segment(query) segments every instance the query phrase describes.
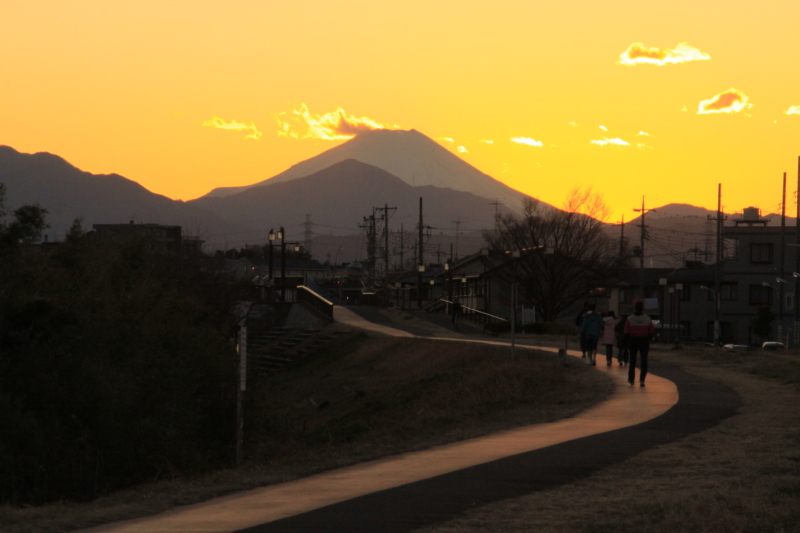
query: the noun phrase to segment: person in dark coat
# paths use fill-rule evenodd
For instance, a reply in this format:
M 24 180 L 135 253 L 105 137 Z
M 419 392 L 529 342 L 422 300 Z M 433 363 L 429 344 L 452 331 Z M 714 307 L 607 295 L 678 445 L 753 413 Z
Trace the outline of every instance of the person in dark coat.
M 628 339 L 624 331 L 624 330 L 628 315 L 622 314 L 615 327 L 618 352 L 618 362 L 619 366 L 627 365 L 629 356 Z
M 648 357 L 650 341 L 655 333 L 655 329 L 652 321 L 648 315 L 644 314 L 644 303 L 641 301 L 637 301 L 634 308 L 634 313 L 628 317 L 624 330 L 628 337 L 630 353 L 630 360 L 628 376 L 628 381 L 630 385 L 634 385 L 637 354 L 640 355 L 640 386 L 645 387 L 645 380 L 648 370 Z
M 452 323 L 456 326 L 458 325 L 458 321 L 462 312 L 462 306 L 457 296 L 454 300 L 452 307 Z
M 584 315 L 581 323 L 580 332 L 585 338 L 586 346 L 586 352 L 589 359 L 588 364 L 596 367 L 596 357 L 597 347 L 599 340 L 604 328 L 603 318 L 599 314 L 595 312 L 595 304 L 590 304 L 588 312 Z
M 588 311 L 590 303 L 589 301 L 585 301 L 582 309 L 577 314 L 575 319 L 575 323 L 579 330 L 579 339 L 580 347 L 582 354 L 581 358 L 587 358 L 587 353 L 586 340 L 584 335 L 580 331 L 581 325 L 584 317 Z

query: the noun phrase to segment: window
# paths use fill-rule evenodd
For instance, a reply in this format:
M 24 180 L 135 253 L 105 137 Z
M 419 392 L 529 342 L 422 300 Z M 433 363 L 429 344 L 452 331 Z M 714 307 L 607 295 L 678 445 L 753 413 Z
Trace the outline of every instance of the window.
M 750 248 L 750 257 L 751 263 L 762 264 L 768 264 L 773 262 L 773 247 L 772 243 L 751 243 Z
M 679 299 L 682 301 L 690 301 L 691 299 L 691 285 L 688 283 L 684 283 L 682 288 L 679 292 Z
M 753 305 L 768 306 L 772 304 L 773 292 L 773 288 L 768 286 L 756 285 L 750 285 L 750 304 Z
M 737 283 L 733 282 L 726 283 L 720 283 L 720 301 L 738 301 L 738 288 Z M 769 286 L 764 288 L 769 289 Z

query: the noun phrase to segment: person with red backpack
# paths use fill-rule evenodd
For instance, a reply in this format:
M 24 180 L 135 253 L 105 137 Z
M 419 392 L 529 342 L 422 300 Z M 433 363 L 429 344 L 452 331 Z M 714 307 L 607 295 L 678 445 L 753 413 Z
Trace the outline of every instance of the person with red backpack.
M 648 370 L 648 354 L 650 341 L 655 333 L 655 329 L 652 321 L 648 315 L 644 314 L 644 303 L 641 301 L 636 301 L 634 308 L 634 313 L 629 316 L 625 324 L 624 332 L 628 338 L 628 342 L 630 351 L 630 357 L 628 377 L 629 384 L 633 386 L 635 379 L 635 375 L 637 354 L 641 355 L 640 372 L 640 386 L 645 387 L 645 380 Z

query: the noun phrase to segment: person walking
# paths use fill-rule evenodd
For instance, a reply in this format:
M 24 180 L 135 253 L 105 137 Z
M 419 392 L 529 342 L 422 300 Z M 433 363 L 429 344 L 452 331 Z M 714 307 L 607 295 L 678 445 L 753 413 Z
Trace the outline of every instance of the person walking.
M 454 300 L 452 310 L 452 322 L 457 328 L 458 324 L 458 321 L 460 317 L 462 310 L 462 306 L 457 296 Z
M 618 362 L 619 366 L 625 366 L 628 361 L 629 355 L 628 338 L 624 330 L 628 315 L 621 315 L 615 327 L 615 331 L 616 335 L 618 352 Z
M 640 386 L 644 388 L 648 367 L 648 354 L 650 341 L 655 332 L 655 328 L 649 316 L 644 313 L 644 302 L 636 301 L 634 308 L 634 313 L 628 317 L 624 330 L 628 338 L 630 353 L 628 380 L 629 384 L 633 386 L 635 379 L 635 375 L 637 355 L 640 355 Z
M 583 317 L 580 328 L 581 337 L 585 339 L 586 353 L 589 360 L 588 364 L 596 367 L 596 355 L 598 342 L 604 328 L 603 318 L 595 311 L 596 307 L 595 304 L 589 304 L 588 311 Z
M 579 341 L 580 347 L 582 354 L 581 358 L 586 358 L 587 356 L 586 339 L 584 334 L 580 332 L 582 323 L 584 317 L 587 313 L 589 309 L 590 302 L 585 300 L 583 307 L 576 316 L 575 320 L 575 324 L 579 330 Z
M 611 366 L 612 362 L 614 345 L 616 344 L 616 327 L 619 321 L 615 316 L 614 310 L 610 310 L 603 319 L 604 325 L 601 342 L 605 345 L 606 351 L 606 358 L 607 366 Z

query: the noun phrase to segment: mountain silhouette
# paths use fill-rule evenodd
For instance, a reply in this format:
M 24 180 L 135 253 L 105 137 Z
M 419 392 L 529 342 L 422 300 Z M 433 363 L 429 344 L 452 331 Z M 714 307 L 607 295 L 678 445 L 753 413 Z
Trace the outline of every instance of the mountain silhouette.
M 521 212 L 522 200 L 528 196 L 513 189 L 475 168 L 420 132 L 413 130 L 375 130 L 361 133 L 352 139 L 309 159 L 294 165 L 287 170 L 269 179 L 248 186 L 216 188 L 202 198 L 229 196 L 257 186 L 288 181 L 304 177 L 347 159 L 354 159 L 381 169 L 399 178 L 410 186 L 430 186 L 468 192 L 486 199 L 499 201 L 515 212 Z
M 6 187 L 6 208 L 11 210 L 25 203 L 37 203 L 49 211 L 46 220 L 50 227 L 44 233 L 55 240 L 60 240 L 76 218 L 83 218 L 83 229 L 90 230 L 93 223 L 126 223 L 132 220 L 138 223 L 159 223 L 169 225 L 181 225 L 185 235 L 197 236 L 211 242 L 223 242 L 227 235 L 239 234 L 250 229 L 223 219 L 204 209 L 152 193 L 137 183 L 116 174 L 106 175 L 96 175 L 79 170 L 60 157 L 47 153 L 24 154 L 6 146 L 0 146 L 0 180 Z
M 483 229 L 494 227 L 495 207 L 489 200 L 471 193 L 430 186 L 413 187 L 397 177 L 377 167 L 352 159 L 347 159 L 307 176 L 283 181 L 268 181 L 265 185 L 253 186 L 235 194 L 218 197 L 206 196 L 186 203 L 214 212 L 220 217 L 237 221 L 244 225 L 263 229 L 265 234 L 271 228 L 296 226 L 304 224 L 306 214 L 311 214 L 316 233 L 340 235 L 359 232 L 359 224 L 364 224 L 364 217 L 372 214 L 372 208 L 387 205 L 397 208 L 390 220 L 390 230 L 397 231 L 402 221 L 406 230 L 413 230 L 418 224 L 419 197 L 423 197 L 424 224 L 448 231 L 453 229 L 453 220 L 461 219 L 464 229 Z M 508 212 L 503 206 L 499 206 L 501 213 Z

